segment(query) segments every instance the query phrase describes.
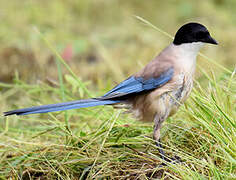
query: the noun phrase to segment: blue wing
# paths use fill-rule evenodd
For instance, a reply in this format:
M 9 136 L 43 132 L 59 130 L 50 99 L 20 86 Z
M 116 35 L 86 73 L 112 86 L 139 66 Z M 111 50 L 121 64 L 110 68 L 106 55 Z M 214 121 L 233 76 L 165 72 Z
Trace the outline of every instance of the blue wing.
M 138 93 L 147 91 L 155 89 L 163 85 L 169 81 L 172 77 L 174 73 L 174 69 L 172 68 L 170 68 L 164 72 L 159 76 L 155 78 L 155 77 L 145 80 L 144 78 L 140 77 L 131 76 L 131 77 L 122 82 L 111 90 L 101 97 L 99 98 L 104 99 L 112 99 L 120 97 L 128 96 L 126 95 L 138 94 Z

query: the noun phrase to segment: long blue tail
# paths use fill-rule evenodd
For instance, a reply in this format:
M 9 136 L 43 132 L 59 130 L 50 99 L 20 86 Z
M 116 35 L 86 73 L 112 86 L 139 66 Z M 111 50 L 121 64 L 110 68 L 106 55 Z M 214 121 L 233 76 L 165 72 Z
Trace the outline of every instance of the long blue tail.
M 93 99 L 87 99 L 83 100 L 80 100 L 67 102 L 55 104 L 46 105 L 38 106 L 27 108 L 14 110 L 12 111 L 4 112 L 4 114 L 5 116 L 17 114 L 15 115 L 26 115 L 30 114 L 43 113 L 59 111 L 73 109 L 83 108 L 95 106 L 104 105 L 115 104 L 121 102 L 120 100 L 111 100 Z

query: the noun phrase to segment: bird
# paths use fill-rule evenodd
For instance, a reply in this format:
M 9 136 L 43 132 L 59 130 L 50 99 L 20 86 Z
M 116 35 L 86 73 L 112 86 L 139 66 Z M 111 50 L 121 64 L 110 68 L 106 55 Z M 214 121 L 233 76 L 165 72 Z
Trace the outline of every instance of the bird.
M 167 158 L 161 144 L 160 137 L 160 132 L 162 124 L 168 117 L 176 113 L 178 109 L 185 101 L 188 98 L 193 87 L 193 76 L 195 71 L 197 55 L 201 47 L 202 47 L 206 44 L 212 44 L 217 45 L 218 43 L 210 34 L 207 28 L 202 24 L 195 22 L 190 22 L 181 26 L 177 31 L 172 42 L 142 69 L 138 72 L 132 75 L 109 91 L 102 96 L 94 98 L 78 100 L 54 104 L 44 105 L 20 109 L 4 112 L 4 116 L 15 115 L 26 115 L 40 113 L 44 113 L 89 107 L 103 105 L 110 105 L 125 104 L 129 106 L 131 112 L 139 119 L 146 122 L 154 122 L 153 137 L 162 160 L 170 161 L 170 158 Z

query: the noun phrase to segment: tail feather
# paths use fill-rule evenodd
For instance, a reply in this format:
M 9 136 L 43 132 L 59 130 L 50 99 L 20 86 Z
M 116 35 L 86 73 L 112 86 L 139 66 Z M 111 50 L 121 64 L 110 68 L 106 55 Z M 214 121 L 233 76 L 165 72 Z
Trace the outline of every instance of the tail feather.
M 17 114 L 15 115 L 25 115 L 39 113 L 43 113 L 59 111 L 73 109 L 83 108 L 95 106 L 104 105 L 115 104 L 121 102 L 120 100 L 111 100 L 93 99 L 88 99 L 84 100 L 80 100 L 67 102 L 62 103 L 45 105 L 32 107 L 28 108 L 14 110 L 12 111 L 4 112 L 4 114 L 5 116 Z

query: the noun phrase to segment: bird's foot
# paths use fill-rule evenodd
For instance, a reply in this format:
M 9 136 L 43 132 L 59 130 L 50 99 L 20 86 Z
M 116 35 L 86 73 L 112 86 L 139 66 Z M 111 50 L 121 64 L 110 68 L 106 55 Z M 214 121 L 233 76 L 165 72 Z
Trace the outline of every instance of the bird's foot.
M 177 164 L 182 162 L 181 158 L 179 156 L 169 157 L 165 156 L 165 158 L 161 158 L 164 162 L 161 163 L 160 166 L 166 166 L 170 163 L 171 164 Z
M 168 164 L 169 163 L 174 164 L 181 163 L 182 161 L 180 157 L 178 156 L 170 157 L 166 156 L 165 151 L 164 153 L 163 148 L 161 144 L 160 140 L 156 142 L 156 145 L 160 154 L 161 158 L 164 162 L 162 162 L 160 166 L 167 166 Z

